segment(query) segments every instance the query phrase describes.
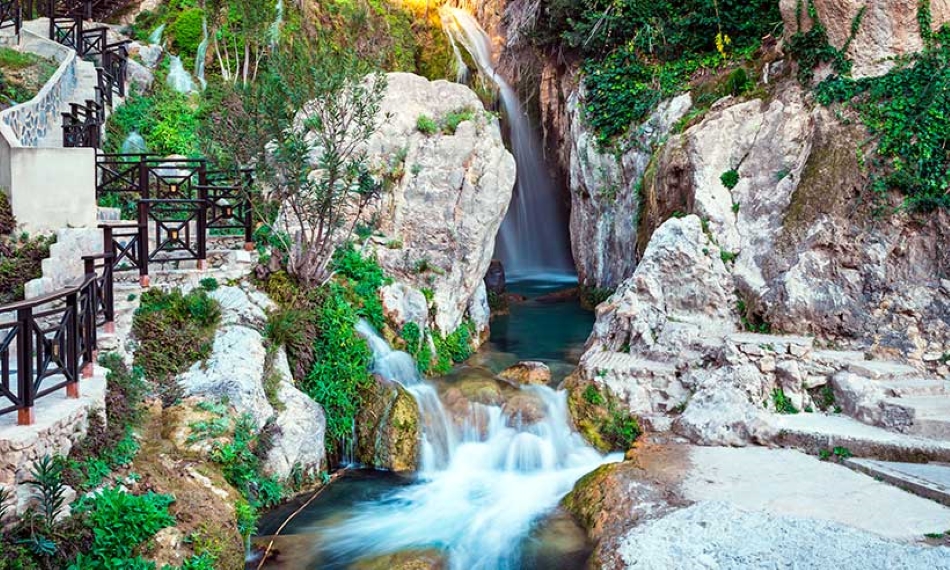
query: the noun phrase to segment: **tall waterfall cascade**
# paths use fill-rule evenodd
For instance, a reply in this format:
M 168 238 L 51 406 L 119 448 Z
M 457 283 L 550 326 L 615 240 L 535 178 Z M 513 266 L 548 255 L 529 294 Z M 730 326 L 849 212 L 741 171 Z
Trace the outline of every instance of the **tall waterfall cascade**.
M 538 130 L 530 121 L 513 88 L 496 72 L 491 40 L 488 35 L 472 15 L 458 8 L 444 7 L 441 13 L 445 30 L 455 51 L 460 82 L 467 77 L 467 68 L 458 46 L 465 50 L 474 62 L 481 76 L 497 85 L 504 114 L 510 133 L 510 145 L 517 164 L 517 182 L 510 207 L 499 234 L 497 253 L 505 265 L 507 273 L 515 278 L 526 275 L 561 274 L 574 272 L 568 233 L 567 213 L 560 202 L 560 186 L 544 160 L 542 139 Z
M 544 402 L 545 417 L 527 426 L 506 417 L 501 406 L 472 404 L 465 418 L 452 417 L 440 399 L 435 386 L 420 377 L 411 355 L 393 349 L 367 322 L 361 322 L 356 329 L 368 341 L 373 353 L 373 371 L 387 381 L 399 383 L 414 396 L 419 407 L 423 430 L 421 465 L 417 483 L 400 489 L 386 500 L 361 506 L 356 516 L 322 533 L 327 544 L 341 556 L 361 556 L 436 545 L 448 549 L 452 569 L 494 569 L 519 568 L 520 545 L 538 519 L 552 510 L 580 477 L 606 462 L 618 460 L 619 456 L 602 457 L 571 429 L 565 393 L 542 386 L 525 386 L 520 389 Z

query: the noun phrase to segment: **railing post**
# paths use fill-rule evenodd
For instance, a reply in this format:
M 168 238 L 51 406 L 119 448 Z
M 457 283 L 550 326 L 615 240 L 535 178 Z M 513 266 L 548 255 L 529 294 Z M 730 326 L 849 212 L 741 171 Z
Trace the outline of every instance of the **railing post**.
M 67 398 L 79 399 L 79 379 L 82 372 L 80 365 L 79 341 L 84 333 L 83 329 L 86 324 L 80 320 L 80 305 L 79 301 L 80 291 L 74 291 L 66 296 L 66 331 L 65 338 L 66 350 L 65 361 L 67 372 L 67 377 L 72 380 L 66 386 Z
M 253 185 L 253 178 L 249 170 L 239 170 L 239 179 L 241 183 L 244 205 L 245 242 L 244 247 L 246 251 L 253 251 L 255 247 L 253 236 L 254 231 L 253 224 L 253 216 L 251 196 L 251 189 Z
M 207 234 L 208 230 L 207 225 L 209 203 L 208 199 L 207 180 L 207 164 L 203 161 L 199 165 L 198 174 L 199 181 L 197 197 L 199 200 L 199 206 L 197 224 L 197 228 L 198 270 L 207 270 Z
M 149 192 L 148 167 L 146 157 L 142 156 L 139 163 L 139 187 L 140 199 L 147 199 L 150 197 Z
M 149 204 L 146 200 L 139 200 L 138 205 L 138 248 L 140 283 L 140 287 L 147 288 L 150 284 L 148 271 L 149 253 L 149 235 L 148 226 Z
M 33 341 L 32 308 L 28 307 L 17 310 L 18 327 L 17 336 L 17 393 L 20 404 L 18 411 L 18 425 L 32 425 L 35 421 L 33 405 L 34 404 L 32 359 L 33 353 Z
M 110 334 L 115 332 L 114 314 L 115 314 L 114 295 L 114 269 L 112 259 L 112 254 L 107 254 L 104 264 L 102 279 L 102 294 L 104 319 L 105 321 L 103 326 L 105 332 Z

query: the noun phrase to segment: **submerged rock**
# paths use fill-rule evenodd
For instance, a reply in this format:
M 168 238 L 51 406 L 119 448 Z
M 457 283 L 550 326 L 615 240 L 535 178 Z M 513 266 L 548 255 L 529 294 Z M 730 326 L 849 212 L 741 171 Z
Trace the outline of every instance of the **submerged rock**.
M 536 361 L 522 361 L 502 371 L 499 375 L 500 378 L 521 385 L 546 385 L 551 382 L 551 370 L 545 363 Z
M 443 570 L 448 568 L 448 556 L 442 551 L 435 549 L 426 549 L 422 550 L 409 550 L 362 559 L 350 565 L 348 570 Z
M 375 377 L 371 387 L 361 393 L 362 405 L 356 420 L 357 430 L 357 460 L 364 465 L 379 469 L 385 469 L 399 473 L 417 471 L 420 451 L 421 425 L 418 406 L 410 393 L 400 385 Z

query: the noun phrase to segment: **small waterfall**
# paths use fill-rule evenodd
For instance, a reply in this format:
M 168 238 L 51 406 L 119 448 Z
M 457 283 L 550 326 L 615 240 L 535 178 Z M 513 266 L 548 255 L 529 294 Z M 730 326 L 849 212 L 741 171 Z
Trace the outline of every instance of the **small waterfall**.
M 207 22 L 207 18 L 204 18 L 202 23 L 203 33 L 203 37 L 197 49 L 194 70 L 195 68 L 195 75 L 202 90 L 208 85 L 205 79 L 205 71 L 206 59 L 209 41 Z
M 148 41 L 150 45 L 161 45 L 166 24 L 163 23 L 153 30 L 149 36 Z
M 443 30 L 449 40 L 456 62 L 456 80 L 458 83 L 469 84 L 471 77 L 470 71 L 461 52 L 449 25 L 449 19 L 443 18 L 442 20 Z
M 458 8 L 444 7 L 442 11 L 444 26 L 453 44 L 461 45 L 470 55 L 482 76 L 494 82 L 498 88 L 505 117 L 509 126 L 511 149 L 517 162 L 517 181 L 513 198 L 499 234 L 498 252 L 509 274 L 514 276 L 543 273 L 573 273 L 574 269 L 568 236 L 567 216 L 560 202 L 559 191 L 560 185 L 549 170 L 544 158 L 541 135 L 530 122 L 514 90 L 495 70 L 491 41 L 472 14 Z
M 270 43 L 272 48 L 276 46 L 279 41 L 281 28 L 284 20 L 284 4 L 283 0 L 277 0 L 275 7 L 275 19 L 272 23 L 269 31 L 270 37 Z
M 580 477 L 606 462 L 619 460 L 619 454 L 604 458 L 572 431 L 565 394 L 540 385 L 521 387 L 521 393 L 538 401 L 545 412 L 532 423 L 515 420 L 499 405 L 472 404 L 462 422 L 453 422 L 433 385 L 421 378 L 410 355 L 393 349 L 367 322 L 360 322 L 356 329 L 368 342 L 374 354 L 373 371 L 385 379 L 402 384 L 416 398 L 423 421 L 423 454 L 419 482 L 399 490 L 382 501 L 360 505 L 357 515 L 334 527 L 320 531 L 329 549 L 344 559 L 435 545 L 448 549 L 452 569 L 505 570 L 519 567 L 520 545 L 538 519 L 552 510 Z
M 136 131 L 131 131 L 122 143 L 120 152 L 123 154 L 138 154 L 147 153 L 147 147 L 144 138 Z
M 196 91 L 196 85 L 190 74 L 184 69 L 183 64 L 179 56 L 172 56 L 170 59 L 170 65 L 167 80 L 168 86 L 179 93 L 188 94 Z

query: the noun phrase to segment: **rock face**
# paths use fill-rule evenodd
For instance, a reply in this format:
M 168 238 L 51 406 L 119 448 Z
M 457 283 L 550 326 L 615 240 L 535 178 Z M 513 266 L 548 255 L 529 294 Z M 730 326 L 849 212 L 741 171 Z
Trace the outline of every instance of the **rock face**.
M 418 406 L 414 398 L 401 386 L 376 377 L 372 386 L 361 395 L 363 403 L 356 420 L 357 430 L 357 458 L 360 463 L 379 469 L 386 469 L 399 473 L 417 471 L 419 458 L 421 434 L 421 425 Z
M 256 291 L 240 287 L 226 286 L 216 290 L 210 294 L 222 307 L 221 323 L 215 337 L 211 356 L 207 361 L 196 364 L 178 378 L 186 396 L 218 401 L 226 399 L 235 414 L 250 414 L 259 430 L 270 424 L 275 426 L 272 446 L 264 463 L 267 471 L 281 478 L 288 477 L 295 466 L 310 472 L 319 471 L 325 460 L 324 441 L 326 420 L 322 408 L 294 386 L 285 351 L 281 346 L 269 354 L 265 347 L 263 333 L 267 321 L 266 312 L 275 308 L 269 298 Z
M 814 0 L 814 7 L 820 21 L 826 29 L 829 43 L 837 49 L 844 47 L 852 36 L 852 25 L 861 12 L 860 27 L 851 40 L 846 56 L 854 63 L 852 75 L 857 78 L 882 75 L 894 66 L 894 58 L 920 51 L 924 45 L 918 17 L 918 8 L 922 3 L 917 0 Z M 809 3 L 796 0 L 781 0 L 780 4 L 786 36 L 790 36 L 798 31 L 808 31 L 815 24 L 809 16 L 807 7 Z M 950 20 L 950 3 L 946 0 L 923 0 L 930 7 L 932 29 L 935 31 Z
M 486 112 L 474 92 L 462 85 L 445 81 L 430 81 L 412 74 L 394 73 L 387 75 L 388 88 L 380 110 L 381 125 L 368 144 L 369 161 L 381 172 L 386 172 L 393 180 L 392 188 L 382 196 L 375 209 L 385 241 L 377 249 L 377 256 L 387 274 L 419 291 L 424 288 L 432 290 L 433 326 L 446 335 L 455 330 L 469 310 L 473 298 L 485 298 L 483 279 L 490 264 L 496 235 L 507 210 L 515 180 L 515 162 L 502 141 L 498 120 Z M 418 131 L 417 122 L 424 115 L 439 125 L 437 132 L 428 134 Z M 487 327 L 487 315 L 480 300 L 476 305 L 480 331 Z M 460 117 L 466 118 L 454 126 L 453 116 Z
M 581 284 L 590 288 L 614 288 L 632 274 L 638 260 L 636 255 L 631 255 L 632 245 L 637 243 L 640 197 L 637 189 L 649 164 L 655 145 L 668 135 L 674 124 L 688 112 L 693 102 L 688 94 L 663 102 L 644 124 L 633 127 L 632 132 L 639 133 L 620 157 L 600 148 L 595 135 L 583 121 L 584 93 L 571 73 L 561 75 L 561 71 L 549 65 L 543 70 L 540 90 L 542 117 L 548 144 L 558 150 L 559 161 L 567 176 L 571 195 L 570 229 L 573 255 Z

